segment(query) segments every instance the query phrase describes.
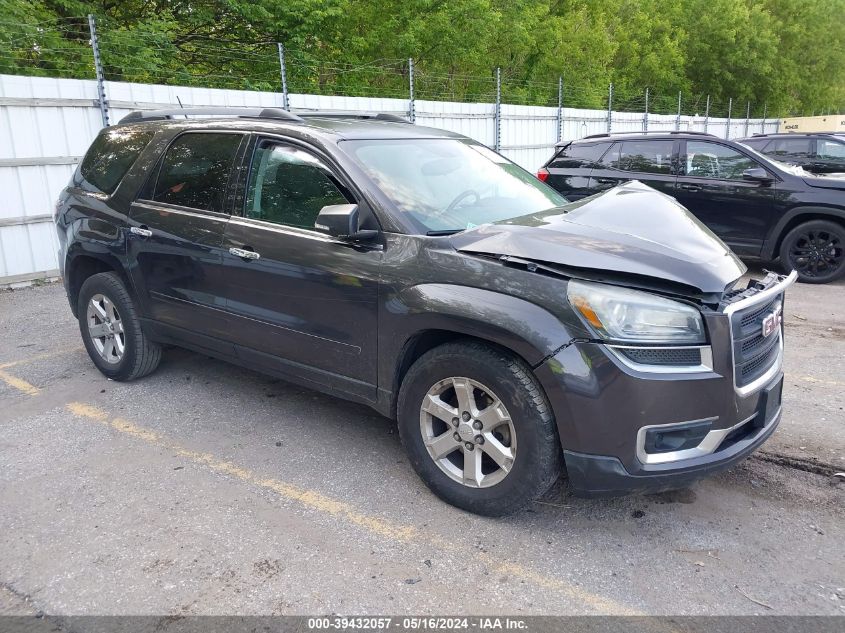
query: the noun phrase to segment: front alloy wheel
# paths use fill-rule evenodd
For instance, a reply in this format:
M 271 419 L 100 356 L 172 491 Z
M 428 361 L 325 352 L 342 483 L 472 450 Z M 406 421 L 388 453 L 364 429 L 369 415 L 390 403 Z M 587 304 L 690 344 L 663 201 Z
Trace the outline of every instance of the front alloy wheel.
M 562 451 L 550 405 L 530 366 L 506 350 L 474 340 L 460 340 L 433 348 L 416 360 L 402 379 L 397 407 L 399 433 L 412 466 L 428 487 L 446 502 L 471 512 L 493 516 L 512 513 L 545 493 L 558 477 L 562 467 Z
M 845 274 L 845 227 L 833 222 L 824 220 L 814 220 L 798 226 L 787 234 L 781 246 L 781 260 L 787 268 L 797 272 L 799 281 L 810 283 L 826 283 L 834 280 Z
M 426 449 L 438 468 L 454 481 L 469 487 L 486 487 L 496 485 L 504 479 L 510 471 L 516 455 L 516 433 L 510 416 L 506 407 L 490 388 L 474 380 L 464 377 L 450 377 L 439 381 L 429 389 L 420 409 L 420 429 Z

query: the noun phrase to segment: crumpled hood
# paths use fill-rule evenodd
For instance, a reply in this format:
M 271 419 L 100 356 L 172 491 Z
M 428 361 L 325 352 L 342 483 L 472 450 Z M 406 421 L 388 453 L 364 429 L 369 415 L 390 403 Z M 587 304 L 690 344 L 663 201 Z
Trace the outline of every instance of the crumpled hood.
M 746 271 L 746 267 L 724 243 L 674 199 L 637 181 L 632 181 L 592 197 L 553 210 L 478 227 L 453 236 L 452 243 L 458 251 L 510 256 L 579 269 L 590 269 L 649 277 L 693 287 L 705 293 L 720 293 Z

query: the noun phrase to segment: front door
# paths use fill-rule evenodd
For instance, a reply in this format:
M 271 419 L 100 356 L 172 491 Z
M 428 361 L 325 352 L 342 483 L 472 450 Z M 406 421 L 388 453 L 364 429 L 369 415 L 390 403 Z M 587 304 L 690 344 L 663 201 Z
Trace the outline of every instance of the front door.
M 242 134 L 228 133 L 189 132 L 178 136 L 166 151 L 157 175 L 131 207 L 128 251 L 134 283 L 148 307 L 148 315 L 156 326 L 179 330 L 178 335 L 193 344 L 219 351 L 233 350 L 231 344 L 221 346 L 218 339 L 225 339 L 230 329 L 223 298 L 223 252 L 221 248 L 224 230 L 229 218 L 226 200 L 229 184 L 240 146 L 246 137 Z
M 740 255 L 758 256 L 773 221 L 775 184 L 744 179 L 743 173 L 750 168 L 765 168 L 750 156 L 730 146 L 708 140 L 687 140 L 674 195 L 678 201 L 698 218 Z
M 324 206 L 353 202 L 365 207 L 327 164 L 308 149 L 272 140 L 262 140 L 256 144 L 246 185 L 242 217 L 233 217 L 226 229 L 224 241 L 227 291 L 227 308 L 235 320 L 232 335 L 242 358 L 254 364 L 371 399 L 375 398 L 378 279 L 382 253 L 379 246 L 355 244 L 334 238 L 314 228 L 316 217 Z

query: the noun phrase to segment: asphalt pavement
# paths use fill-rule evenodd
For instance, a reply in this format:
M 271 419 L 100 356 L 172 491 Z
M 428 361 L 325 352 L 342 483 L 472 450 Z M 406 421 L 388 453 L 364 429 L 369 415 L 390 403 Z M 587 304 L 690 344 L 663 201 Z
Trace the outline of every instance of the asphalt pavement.
M 133 383 L 113 383 L 98 373 L 84 352 L 60 283 L 0 293 L 0 614 L 41 612 L 61 614 L 451 614 L 845 614 L 845 482 L 830 475 L 845 469 L 845 282 L 827 286 L 796 285 L 787 298 L 784 417 L 780 428 L 759 454 L 726 472 L 678 492 L 604 500 L 583 500 L 570 496 L 565 479 L 530 509 L 505 519 L 480 518 L 450 507 L 433 496 L 416 477 L 402 451 L 394 423 L 367 409 L 184 350 L 169 349 L 157 373 Z

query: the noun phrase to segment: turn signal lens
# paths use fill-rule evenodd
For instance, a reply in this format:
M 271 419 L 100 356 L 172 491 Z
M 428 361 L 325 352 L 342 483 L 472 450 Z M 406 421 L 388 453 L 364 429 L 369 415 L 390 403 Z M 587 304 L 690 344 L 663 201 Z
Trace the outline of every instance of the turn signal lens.
M 544 168 L 540 168 L 537 173 L 537 177 L 541 182 L 545 182 L 548 178 L 549 174 L 548 170 Z

